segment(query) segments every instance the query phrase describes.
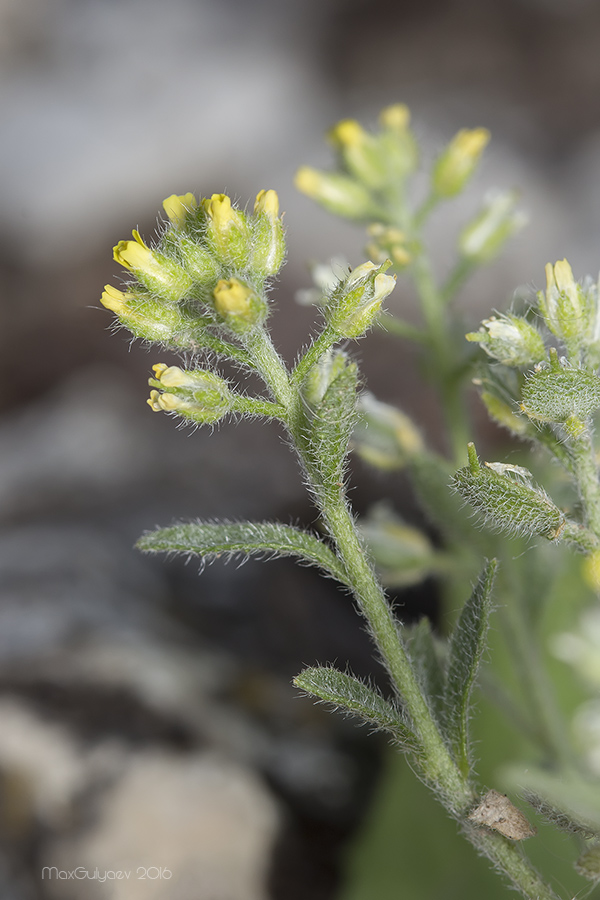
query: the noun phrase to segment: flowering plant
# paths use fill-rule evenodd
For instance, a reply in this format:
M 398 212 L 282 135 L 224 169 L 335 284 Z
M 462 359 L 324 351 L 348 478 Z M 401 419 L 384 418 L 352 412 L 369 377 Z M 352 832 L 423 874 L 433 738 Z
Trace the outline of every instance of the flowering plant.
M 536 833 L 527 816 L 501 791 L 484 788 L 478 777 L 471 730 L 473 693 L 488 643 L 490 617 L 495 604 L 509 638 L 486 674 L 486 687 L 514 720 L 525 724 L 530 746 L 527 771 L 505 769 L 503 785 L 521 784 L 536 812 L 581 836 L 576 871 L 593 881 L 600 880 L 600 794 L 595 773 L 569 734 L 540 643 L 540 624 L 548 592 L 546 543 L 569 547 L 587 560 L 587 577 L 600 589 L 600 492 L 592 420 L 600 405 L 600 313 L 597 284 L 577 282 L 566 260 L 547 266 L 547 288 L 529 308 L 489 317 L 463 340 L 452 302 L 471 271 L 493 259 L 525 223 L 512 191 L 493 195 L 458 235 L 456 263 L 445 281 L 436 280 L 423 230 L 437 207 L 464 191 L 490 138 L 486 129 L 461 130 L 434 161 L 424 198 L 414 206 L 407 187 L 419 164 L 420 151 L 406 107 L 397 104 L 382 111 L 379 130 L 370 133 L 352 119 L 339 123 L 330 134 L 338 162 L 330 173 L 303 166 L 296 175 L 297 187 L 332 213 L 366 225 L 368 260 L 333 277 L 317 272 L 320 329 L 292 367 L 277 352 L 269 334 L 270 291 L 287 253 L 276 191 L 259 191 L 252 213 L 238 208 L 222 193 L 198 201 L 193 194 L 173 195 L 163 202 L 167 221 L 151 246 L 137 232 L 114 248 L 115 258 L 129 273 L 123 290 L 107 285 L 101 300 L 135 336 L 183 354 L 186 367 L 154 364 L 149 407 L 200 425 L 246 415 L 277 420 L 286 431 L 320 515 L 319 533 L 275 522 L 183 522 L 145 534 L 138 543 L 142 551 L 193 554 L 209 560 L 225 554 L 289 555 L 320 568 L 352 593 L 390 679 L 388 697 L 349 673 L 330 666 L 307 668 L 294 679 L 300 689 L 383 730 L 473 844 L 526 898 L 550 900 L 559 894 L 524 855 L 520 842 Z M 425 371 L 440 395 L 451 453 L 449 460 L 428 448 L 417 426 L 401 411 L 376 399 L 360 386 L 358 365 L 349 346 L 383 324 L 390 334 L 418 343 L 426 363 Z M 423 508 L 440 538 L 437 548 L 426 534 L 379 509 L 358 522 L 348 502 L 346 463 L 351 449 L 382 470 L 407 469 Z M 556 471 L 544 470 L 538 481 L 525 465 L 481 461 L 470 438 L 468 380 L 474 378 L 490 416 L 520 439 L 539 446 L 561 467 L 572 487 L 571 509 L 552 499 Z M 462 608 L 449 634 L 440 634 L 425 618 L 415 627 L 402 627 L 389 603 L 383 586 L 412 584 L 434 574 L 449 597 L 462 594 Z M 423 318 L 419 327 L 383 309 L 399 277 L 413 279 Z M 575 634 L 555 636 L 556 653 L 572 660 Z M 241 376 L 234 384 L 217 371 L 219 360 L 233 360 Z M 511 539 L 475 529 L 467 503 L 493 530 L 512 535 Z M 516 686 L 502 683 L 501 671 L 506 659 L 518 674 Z M 247 372 L 259 376 L 264 389 L 249 393 L 242 383 Z

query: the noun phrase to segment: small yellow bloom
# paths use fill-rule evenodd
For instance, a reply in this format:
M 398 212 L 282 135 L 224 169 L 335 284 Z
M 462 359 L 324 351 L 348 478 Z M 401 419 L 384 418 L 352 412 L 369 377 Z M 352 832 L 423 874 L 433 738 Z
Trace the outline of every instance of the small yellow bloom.
M 238 315 L 246 315 L 250 308 L 250 302 L 253 295 L 252 289 L 235 278 L 227 280 L 221 279 L 217 284 L 214 290 L 215 308 L 221 315 L 226 316 L 231 314 Z
M 194 382 L 186 372 L 179 367 L 175 366 L 168 367 L 164 364 L 159 364 L 152 367 L 155 373 L 155 377 L 164 388 L 185 387 L 194 387 Z
M 169 219 L 174 226 L 179 228 L 184 225 L 188 213 L 196 208 L 198 204 L 193 193 L 189 192 L 183 195 L 178 195 L 172 194 L 164 200 L 162 205 Z
M 134 229 L 133 234 L 134 240 L 121 240 L 113 249 L 113 256 L 116 262 L 129 269 L 137 269 L 144 270 L 153 264 L 154 257 L 152 252 L 145 244 L 138 231 Z
M 159 403 L 160 395 L 159 391 L 155 390 L 150 391 L 150 396 L 146 401 L 153 411 L 157 412 L 161 412 L 162 408 Z
M 578 286 L 574 278 L 571 267 L 567 260 L 563 259 L 562 261 L 557 261 L 553 267 L 550 263 L 546 264 L 545 270 L 547 282 L 547 291 L 550 292 L 556 289 L 560 292 L 565 293 L 573 303 L 578 304 Z
M 379 121 L 384 128 L 395 131 L 403 131 L 407 129 L 410 123 L 410 110 L 405 104 L 395 104 L 387 107 L 382 110 L 379 117 Z
M 442 153 L 433 169 L 433 188 L 436 194 L 441 197 L 450 197 L 459 193 L 472 175 L 486 146 L 490 139 L 490 132 L 484 128 L 478 128 L 472 130 L 462 129 L 454 137 Z
M 159 364 L 152 365 L 152 369 L 155 373 L 155 379 L 160 380 L 163 372 L 167 370 L 168 366 L 164 362 Z
M 214 194 L 209 198 L 203 199 L 202 203 L 203 207 L 207 214 L 214 223 L 217 230 L 222 231 L 226 231 L 230 226 L 239 222 L 239 215 L 232 207 L 230 197 L 224 194 Z
M 277 218 L 279 214 L 279 199 L 275 190 L 269 189 L 271 190 L 261 190 L 257 195 L 254 207 L 254 214 L 266 213 L 271 218 Z
M 111 285 L 105 285 L 103 293 L 101 297 L 101 303 L 107 308 L 116 314 L 121 315 L 126 309 L 126 294 Z
M 368 134 L 356 120 L 351 119 L 347 119 L 341 121 L 330 130 L 329 136 L 333 143 L 341 147 L 357 147 L 368 141 Z

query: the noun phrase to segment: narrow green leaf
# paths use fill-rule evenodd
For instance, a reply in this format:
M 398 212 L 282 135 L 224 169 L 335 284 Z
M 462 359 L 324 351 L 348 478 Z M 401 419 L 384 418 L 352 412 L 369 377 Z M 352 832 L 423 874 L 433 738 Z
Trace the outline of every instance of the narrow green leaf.
M 491 560 L 485 567 L 471 596 L 464 606 L 450 641 L 446 686 L 444 697 L 445 731 L 459 766 L 464 773 L 468 775 L 469 767 L 468 726 L 470 697 L 485 646 L 491 607 L 491 594 L 494 577 L 497 567 L 497 560 Z
M 445 684 L 445 677 L 435 639 L 432 632 L 430 620 L 424 615 L 415 627 L 409 631 L 409 652 L 424 695 L 438 723 L 442 722 Z
M 157 552 L 180 553 L 199 556 L 209 562 L 221 556 L 248 555 L 261 554 L 267 557 L 293 556 L 323 569 L 344 584 L 349 583 L 342 563 L 323 541 L 313 534 L 295 527 L 273 522 L 220 522 L 214 523 L 194 522 L 181 523 L 144 534 L 137 543 L 137 547 L 144 552 Z
M 392 733 L 400 744 L 406 749 L 417 749 L 418 745 L 417 739 L 404 721 L 401 711 L 367 684 L 352 676 L 344 673 L 332 667 L 311 667 L 302 671 L 294 680 L 294 685 L 328 703 L 332 704 L 336 707 L 360 717 L 364 720 Z
M 356 363 L 346 363 L 328 386 L 321 400 L 308 409 L 306 431 L 309 443 L 309 451 L 312 458 L 315 471 L 324 488 L 339 490 L 339 485 L 343 480 L 344 468 L 350 437 L 356 422 L 356 413 L 357 400 L 356 391 L 358 372 Z

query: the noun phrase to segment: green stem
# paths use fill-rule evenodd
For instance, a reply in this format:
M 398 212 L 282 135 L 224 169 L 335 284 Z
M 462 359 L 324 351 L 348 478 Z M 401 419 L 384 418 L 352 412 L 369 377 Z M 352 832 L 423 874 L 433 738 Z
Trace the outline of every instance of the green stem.
M 456 382 L 455 362 L 451 354 L 451 339 L 449 335 L 449 325 L 443 300 L 435 283 L 429 263 L 423 253 L 415 258 L 412 269 L 414 280 L 420 297 L 422 309 L 430 339 L 433 373 L 440 395 L 451 443 L 454 461 L 459 466 L 464 463 L 469 432 L 466 414 Z
M 500 834 L 481 827 L 476 829 L 469 827 L 467 831 L 467 836 L 473 845 L 484 855 L 493 862 L 496 867 L 509 878 L 528 900 L 560 900 L 556 894 L 549 885 L 545 883 L 521 851 L 520 847 Z
M 373 637 L 391 677 L 403 700 L 424 749 L 425 757 L 423 765 L 426 777 L 444 794 L 446 804 L 456 811 L 463 811 L 473 801 L 473 793 L 466 780 L 462 778 L 444 743 L 421 690 L 389 605 L 368 561 L 353 519 L 343 499 L 337 501 L 321 498 L 321 505 L 325 521 L 349 576 L 361 611 L 367 620 Z
M 600 539 L 600 486 L 596 461 L 590 428 L 587 424 L 580 434 L 571 437 L 570 442 L 574 467 L 574 474 L 579 491 L 584 511 L 585 525 Z

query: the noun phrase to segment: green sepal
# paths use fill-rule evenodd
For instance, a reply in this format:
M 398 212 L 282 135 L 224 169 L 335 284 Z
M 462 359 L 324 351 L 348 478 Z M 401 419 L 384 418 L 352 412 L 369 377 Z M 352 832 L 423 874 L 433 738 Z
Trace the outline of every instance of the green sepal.
M 468 775 L 470 768 L 468 729 L 471 693 L 477 676 L 483 652 L 485 648 L 491 608 L 491 595 L 494 578 L 498 563 L 492 559 L 483 569 L 476 586 L 463 608 L 450 640 L 445 691 L 443 700 L 444 714 L 444 732 L 460 769 L 464 775 Z
M 419 745 L 416 737 L 404 721 L 401 711 L 392 703 L 367 684 L 353 676 L 344 673 L 332 667 L 310 667 L 303 670 L 293 681 L 294 685 L 325 702 L 333 704 L 337 708 L 361 718 L 367 722 L 392 733 L 400 746 L 407 750 L 417 750 Z
M 510 534 L 517 534 L 525 537 L 542 536 L 550 540 L 557 540 L 565 528 L 566 518 L 541 487 L 534 485 L 532 473 L 522 467 L 493 463 L 479 464 L 474 447 L 471 443 L 469 452 L 471 464 L 458 470 L 454 475 L 453 484 L 460 495 L 481 515 L 488 526 Z
M 321 568 L 346 585 L 348 580 L 342 563 L 323 541 L 309 532 L 291 526 L 273 522 L 242 522 L 236 523 L 222 522 L 216 523 L 195 522 L 181 523 L 144 534 L 135 545 L 144 552 L 165 552 L 199 556 L 208 563 L 221 556 L 252 555 L 259 554 L 268 558 L 292 556 Z
M 545 368 L 526 377 L 522 390 L 522 409 L 529 417 L 540 421 L 563 423 L 573 416 L 587 419 L 600 405 L 600 378 L 594 373 L 578 368 L 568 368 L 561 371 L 553 371 Z

